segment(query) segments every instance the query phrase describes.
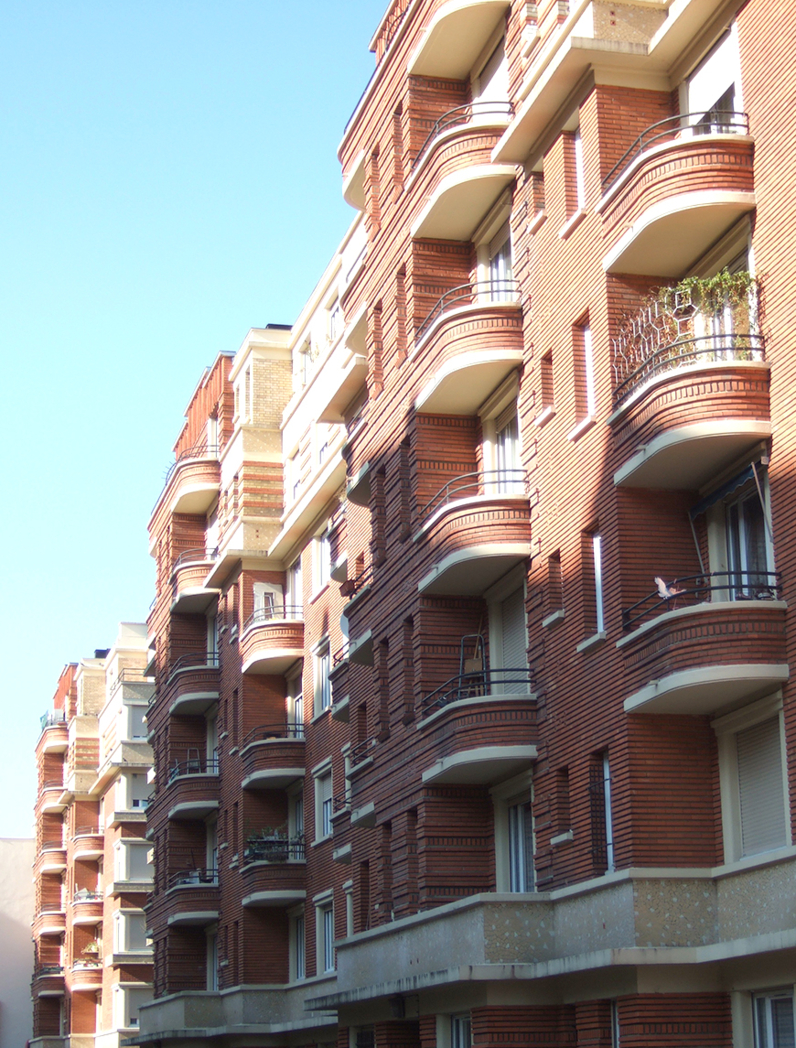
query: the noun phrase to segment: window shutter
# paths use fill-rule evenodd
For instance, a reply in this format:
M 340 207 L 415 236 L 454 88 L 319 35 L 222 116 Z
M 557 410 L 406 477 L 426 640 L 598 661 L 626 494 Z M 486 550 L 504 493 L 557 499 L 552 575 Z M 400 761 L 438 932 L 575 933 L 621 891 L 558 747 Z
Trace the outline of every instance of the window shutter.
M 527 667 L 527 641 L 525 616 L 524 593 L 521 587 L 501 603 L 502 667 L 512 669 L 521 669 Z M 516 686 L 513 683 L 510 690 L 514 690 Z
M 742 855 L 753 855 L 785 845 L 787 839 L 785 818 L 779 718 L 775 717 L 738 733 L 736 738 L 742 846 Z

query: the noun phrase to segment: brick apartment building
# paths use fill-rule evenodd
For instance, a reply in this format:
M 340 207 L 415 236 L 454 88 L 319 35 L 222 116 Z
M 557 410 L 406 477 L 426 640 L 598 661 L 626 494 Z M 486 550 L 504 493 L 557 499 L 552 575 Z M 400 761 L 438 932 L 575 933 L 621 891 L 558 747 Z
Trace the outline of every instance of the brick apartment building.
M 39 789 L 36 807 L 35 909 L 34 914 L 33 1041 L 34 1048 L 118 1048 L 123 1038 L 137 1032 L 139 1005 L 152 999 L 152 951 L 146 940 L 145 903 L 152 876 L 145 822 L 152 754 L 146 739 L 146 709 L 153 687 L 143 674 L 147 657 L 146 624 L 121 623 L 114 646 L 64 668 L 50 708 L 42 717 L 42 729 L 36 750 Z
M 786 616 L 795 577 L 791 303 L 794 279 L 791 128 L 796 5 L 712 0 L 544 1 L 394 0 L 373 37 L 377 66 L 340 145 L 345 197 L 360 213 L 295 325 L 252 330 L 235 356 L 220 355 L 195 390 L 149 530 L 158 588 L 149 626 L 156 690 L 146 719 L 157 768 L 147 830 L 156 864 L 146 921 L 154 947 L 154 1002 L 142 1009 L 137 1045 L 496 1048 L 509 1042 L 543 1046 L 780 1048 L 792 1044 L 796 943 L 796 889 L 788 765 L 796 743 Z

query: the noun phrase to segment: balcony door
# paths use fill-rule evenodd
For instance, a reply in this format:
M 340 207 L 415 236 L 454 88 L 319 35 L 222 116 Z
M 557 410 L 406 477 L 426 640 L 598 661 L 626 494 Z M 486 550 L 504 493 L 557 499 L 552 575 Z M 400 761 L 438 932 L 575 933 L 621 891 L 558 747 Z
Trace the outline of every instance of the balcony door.
M 528 691 L 527 668 L 527 636 L 524 585 L 489 604 L 491 691 L 506 694 L 523 694 Z
M 495 459 L 497 491 L 502 494 L 523 494 L 523 487 L 519 423 L 516 403 L 512 403 L 497 419 L 495 435 Z
M 770 596 L 772 583 L 770 556 L 765 516 L 758 492 L 754 488 L 726 506 L 725 519 L 728 567 L 731 598 L 736 600 Z
M 511 301 L 514 297 L 514 289 L 511 242 L 508 222 L 489 243 L 489 285 L 491 300 L 496 301 Z

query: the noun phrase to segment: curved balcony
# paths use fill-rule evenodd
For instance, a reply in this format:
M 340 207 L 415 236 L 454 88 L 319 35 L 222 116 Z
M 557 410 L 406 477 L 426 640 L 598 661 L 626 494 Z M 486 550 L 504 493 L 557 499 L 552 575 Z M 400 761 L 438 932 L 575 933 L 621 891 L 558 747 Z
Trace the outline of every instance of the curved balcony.
M 218 589 L 206 587 L 205 580 L 214 562 L 214 557 L 203 548 L 185 550 L 177 559 L 172 570 L 172 596 L 171 613 L 203 613 L 218 596 L 222 592 Z
M 280 604 L 269 607 L 258 609 L 246 620 L 240 642 L 240 650 L 243 673 L 258 674 L 282 674 L 303 655 L 304 624 L 302 607 Z
M 769 366 L 765 363 L 763 338 L 754 331 L 753 299 L 724 310 L 720 316 L 705 316 L 680 294 L 670 309 L 655 303 L 642 313 L 630 330 L 614 341 L 614 411 L 610 420 L 618 450 L 628 457 L 613 478 L 618 485 L 690 490 L 697 489 L 771 435 L 769 404 Z
M 218 761 L 197 756 L 182 762 L 175 762 L 170 768 L 166 795 L 168 803 L 168 819 L 173 821 L 202 819 L 218 809 L 220 792 Z
M 785 638 L 785 618 L 787 606 L 780 598 L 781 590 L 779 574 L 764 572 L 721 572 L 676 580 L 623 611 L 623 626 L 629 634 L 617 643 L 625 658 L 628 697 L 623 705 L 627 713 L 707 715 L 734 708 L 773 691 L 789 679 Z
M 166 686 L 166 697 L 169 704 L 169 714 L 173 716 L 198 715 L 204 714 L 219 699 L 219 659 L 217 653 L 198 652 L 184 655 L 177 659 L 173 665 Z
M 66 917 L 63 909 L 42 909 L 34 919 L 32 932 L 34 937 L 38 937 L 59 936 L 65 933 L 66 927 Z
M 508 126 L 514 113 L 513 105 L 506 101 L 476 101 L 450 109 L 434 122 L 429 132 L 412 161 L 411 168 L 412 175 L 419 171 L 430 159 L 434 151 L 450 138 L 471 135 L 474 129 L 495 129 L 498 136 Z
M 219 493 L 220 479 L 219 446 L 202 444 L 182 451 L 168 470 L 162 492 L 156 504 L 155 510 L 161 503 L 168 504 L 170 513 L 191 514 L 205 514 Z
M 449 0 L 438 8 L 428 23 L 417 47 L 409 58 L 408 71 L 414 75 L 462 80 L 468 77 L 476 61 L 509 7 L 509 0 Z
M 531 691 L 532 679 L 528 667 L 478 671 L 456 676 L 423 698 L 418 728 L 423 732 L 427 744 L 424 750 L 422 780 L 424 784 L 488 784 L 504 780 L 526 769 L 537 758 L 536 699 Z
M 452 289 L 440 297 L 418 328 L 413 356 L 421 351 L 435 362 L 435 370 L 417 397 L 415 407 L 417 411 L 432 414 L 474 415 L 489 393 L 513 371 L 522 365 L 522 314 L 517 283 L 512 280 L 472 282 Z
M 431 594 L 464 595 L 480 595 L 514 566 L 530 556 L 530 512 L 524 471 L 519 470 L 502 470 L 467 474 L 454 478 L 444 485 L 419 513 L 422 525 L 416 539 L 423 547 L 427 568 L 418 585 L 419 591 Z
M 39 811 L 42 813 L 59 813 L 63 811 L 66 805 L 60 801 L 61 796 L 64 790 L 63 780 L 59 779 L 54 779 L 43 782 L 40 788 L 39 801 Z
M 170 875 L 167 892 L 169 896 L 168 907 L 169 916 L 167 922 L 170 927 L 204 927 L 218 920 L 220 905 L 220 893 L 217 868 L 209 869 L 194 869 L 179 871 Z
M 88 826 L 86 827 L 78 827 L 75 832 L 73 840 L 73 850 L 72 854 L 73 860 L 96 860 L 104 855 L 104 838 L 97 828 Z
M 42 965 L 33 971 L 32 992 L 34 997 L 64 996 L 64 970 L 62 964 Z
M 100 961 L 84 962 L 74 963 L 71 968 L 70 988 L 72 992 L 87 992 L 102 991 L 102 966 Z
M 72 924 L 77 925 L 94 925 L 103 920 L 103 896 L 101 892 L 82 889 L 74 893 L 72 904 Z
M 61 709 L 48 710 L 41 718 L 42 739 L 41 746 L 41 753 L 64 753 L 68 748 L 68 728 L 65 717 L 65 711 Z
M 289 722 L 288 723 L 261 725 L 250 731 L 244 739 L 240 751 L 243 775 L 242 788 L 252 790 L 285 788 L 303 777 L 305 772 L 304 723 Z
M 291 838 L 273 836 L 269 838 L 250 838 L 244 850 L 243 864 L 240 869 L 241 881 L 242 905 L 246 908 L 273 907 L 292 905 L 303 900 L 305 896 L 305 847 L 303 837 Z
M 499 130 L 470 123 L 439 143 L 425 161 L 415 186 L 426 201 L 411 226 L 410 233 L 415 238 L 469 241 L 486 214 L 501 194 L 516 179 L 516 166 L 491 163 L 491 153 L 499 138 Z
M 755 208 L 753 157 L 753 141 L 748 134 L 748 118 L 742 113 L 716 113 L 710 122 L 699 121 L 701 116 L 687 114 L 660 121 L 646 129 L 604 181 L 604 195 L 596 210 L 602 214 L 607 235 L 619 237 L 602 262 L 607 271 L 675 277 L 687 271 L 741 216 Z
M 57 873 L 63 871 L 66 867 L 66 845 L 59 839 L 42 841 L 37 862 L 39 873 Z

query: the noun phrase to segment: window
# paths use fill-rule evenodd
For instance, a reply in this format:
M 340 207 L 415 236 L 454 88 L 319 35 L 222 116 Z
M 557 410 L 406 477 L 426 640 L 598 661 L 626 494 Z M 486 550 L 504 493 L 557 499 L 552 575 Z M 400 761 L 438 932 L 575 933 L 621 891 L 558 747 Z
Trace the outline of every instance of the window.
M 575 202 L 577 211 L 585 210 L 586 204 L 585 173 L 583 153 L 583 147 L 580 126 L 574 132 L 573 145 L 574 161 L 575 189 Z
M 790 843 L 789 819 L 783 746 L 782 697 L 777 694 L 715 720 L 712 725 L 718 734 L 725 861 L 731 861 L 784 847 Z
M 315 841 L 323 840 L 332 834 L 332 815 L 333 811 L 332 788 L 332 772 L 330 767 L 315 775 L 314 783 L 315 797 Z
M 533 837 L 533 825 L 531 804 L 529 800 L 518 798 L 508 804 L 509 883 L 509 891 L 514 892 L 529 892 L 534 890 Z
M 505 38 L 502 37 L 488 58 L 475 79 L 474 92 L 475 98 L 480 102 L 505 102 L 508 98 L 508 65 L 505 53 Z
M 331 685 L 329 677 L 331 668 L 331 663 L 329 642 L 328 638 L 319 645 L 314 654 L 315 670 L 315 695 L 314 710 L 316 717 L 331 706 Z
M 130 809 L 139 810 L 145 810 L 148 805 L 148 800 L 150 792 L 150 787 L 147 783 L 145 774 L 141 773 L 133 773 L 129 776 L 127 784 L 129 791 Z
M 115 985 L 113 1001 L 114 1009 L 114 1024 L 121 1029 L 131 1029 L 135 1030 L 139 1028 L 139 1008 L 153 1000 L 153 989 L 148 986 L 137 987 Z
M 303 584 L 301 558 L 299 557 L 288 567 L 286 574 L 286 603 L 292 610 L 291 614 L 297 617 L 301 617 L 303 613 Z
M 596 873 L 611 873 L 615 868 L 614 845 L 612 815 L 611 781 L 610 764 L 608 751 L 593 755 L 590 765 L 589 793 L 592 842 L 592 856 Z
M 733 32 L 728 32 L 691 74 L 685 86 L 686 100 L 681 112 L 689 113 L 689 122 L 697 129 L 697 133 L 720 132 L 726 129 L 726 115 L 722 120 L 722 114 L 729 114 L 742 107 L 739 96 L 740 79 L 737 40 Z
M 330 582 L 331 563 L 331 557 L 328 526 L 315 538 L 313 546 L 315 575 L 315 590 L 316 594 Z
M 153 870 L 148 860 L 148 855 L 151 846 L 145 841 L 118 841 L 115 848 L 115 879 L 122 881 L 152 882 Z
M 293 914 L 290 919 L 291 927 L 291 944 L 292 978 L 299 981 L 306 977 L 305 917 L 303 909 Z
M 597 532 L 592 532 L 591 539 L 594 579 L 594 594 L 596 615 L 595 620 L 597 634 L 605 631 L 603 600 L 603 579 L 601 534 Z
M 146 716 L 147 706 L 128 706 L 128 729 L 129 733 L 128 738 L 132 740 L 139 740 L 146 739 L 147 735 Z
M 754 1001 L 755 1048 L 793 1048 L 796 1043 L 796 1032 L 794 1028 L 793 995 L 791 989 L 756 995 Z
M 334 917 L 333 902 L 330 900 L 316 906 L 316 929 L 318 970 L 322 973 L 335 971 L 334 928 Z
M 272 618 L 279 613 L 281 602 L 281 589 L 267 583 L 253 583 L 253 623 L 256 624 L 264 622 Z
M 516 404 L 515 402 L 497 418 L 495 444 L 497 479 L 497 488 L 500 493 L 524 494 L 524 475 L 522 469 L 519 426 Z
M 206 989 L 210 991 L 216 991 L 219 989 L 218 975 L 218 966 L 219 962 L 218 949 L 218 934 L 215 928 L 206 932 Z
M 489 245 L 489 282 L 491 298 L 496 301 L 511 301 L 514 297 L 514 289 L 510 232 L 507 222 L 497 235 L 492 240 Z
M 343 316 L 339 298 L 337 298 L 329 308 L 328 325 L 328 339 L 330 343 L 335 342 L 338 337 L 342 332 L 343 328 Z
M 451 1016 L 451 1029 L 450 1034 L 451 1048 L 471 1048 L 471 1022 L 469 1013 L 467 1014 Z
M 771 584 L 769 554 L 765 519 L 762 505 L 757 490 L 750 490 L 726 506 L 725 515 L 727 554 L 730 588 L 733 599 L 752 597 L 761 592 L 768 593 Z
M 304 738 L 304 708 L 301 672 L 287 679 L 287 708 L 288 730 L 291 736 L 298 739 Z
M 148 951 L 146 936 L 146 919 L 143 912 L 133 911 L 117 911 L 114 915 L 114 952 L 123 953 Z

